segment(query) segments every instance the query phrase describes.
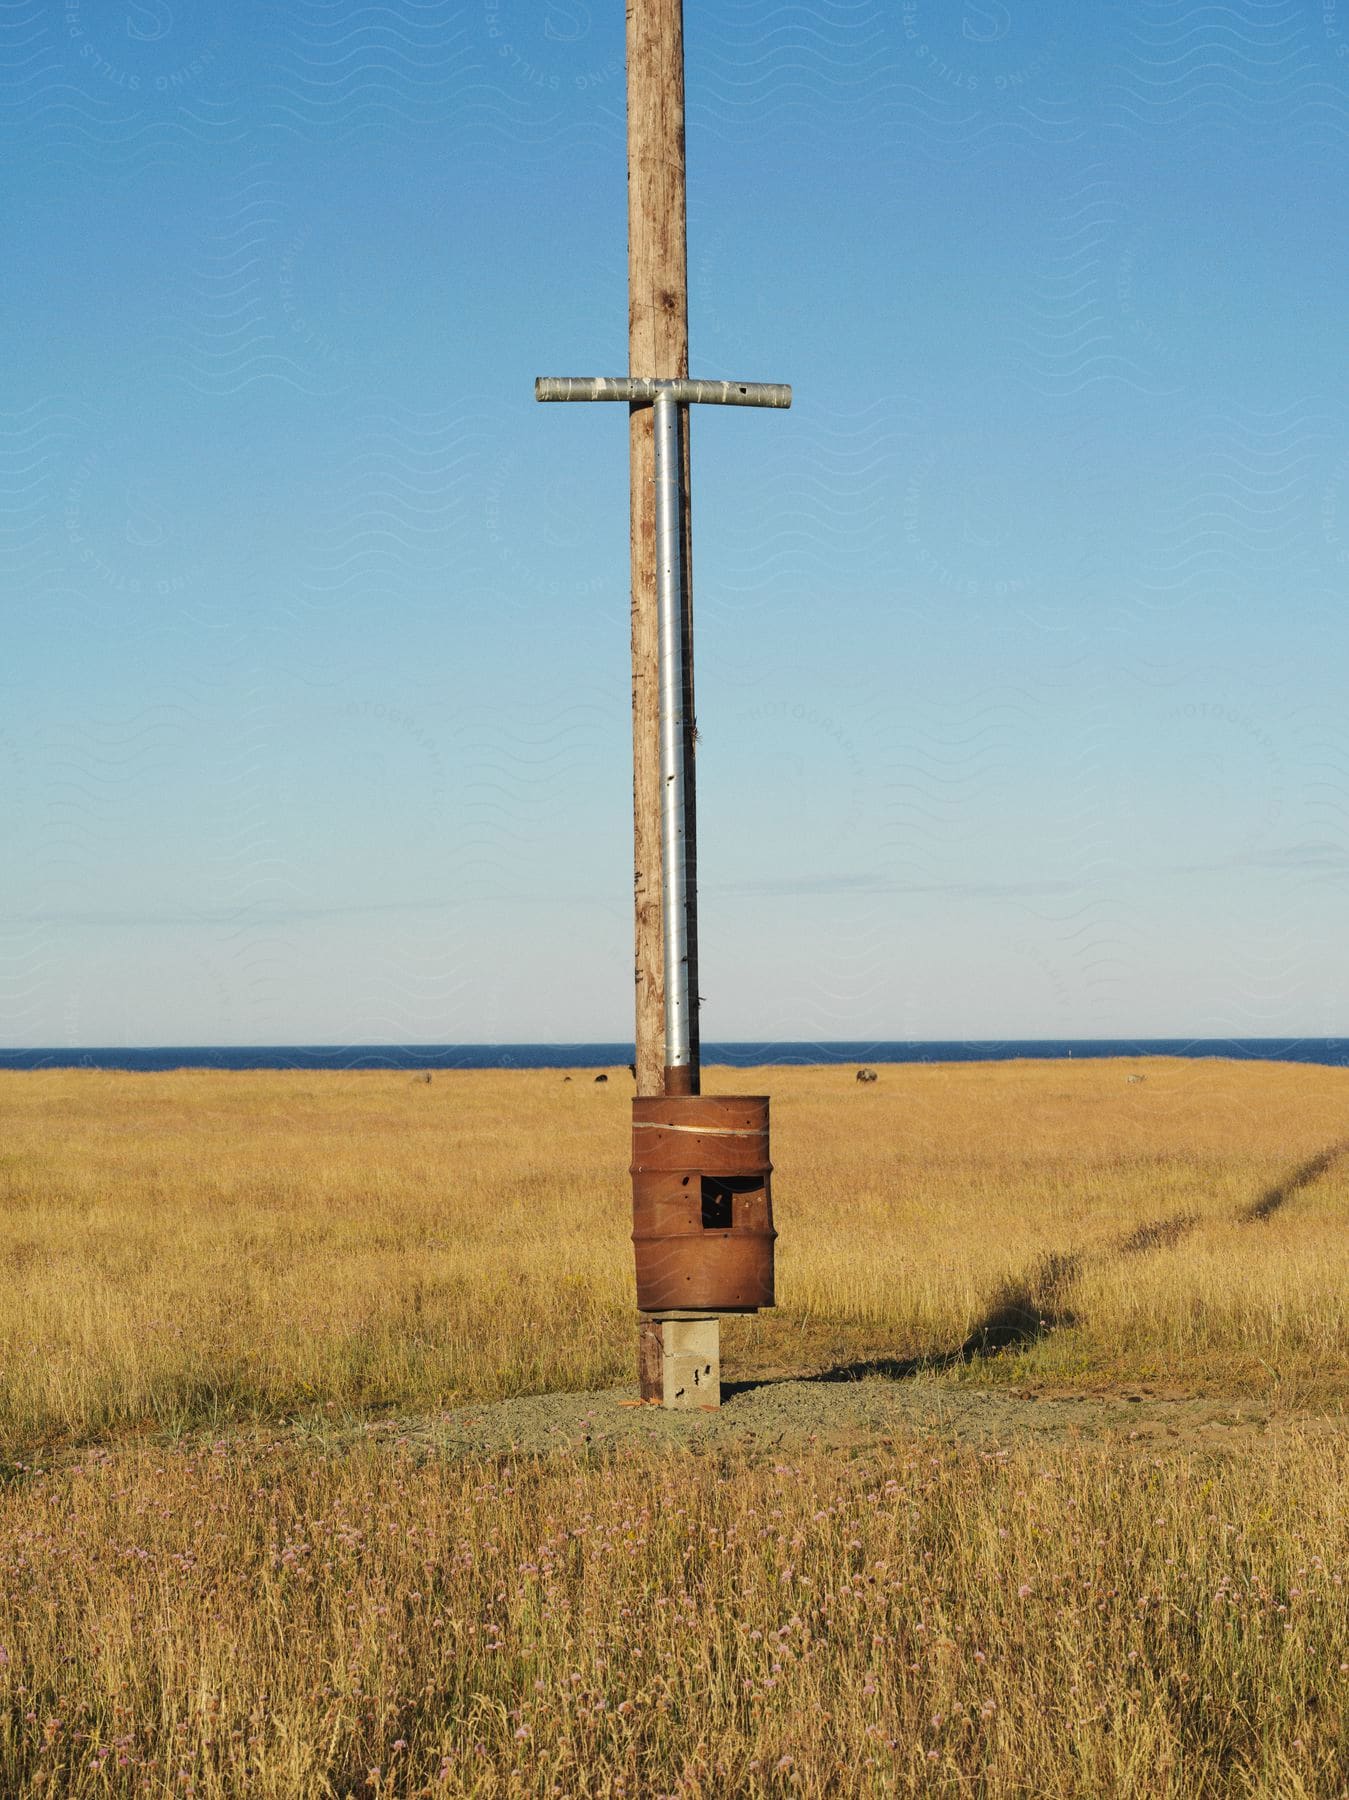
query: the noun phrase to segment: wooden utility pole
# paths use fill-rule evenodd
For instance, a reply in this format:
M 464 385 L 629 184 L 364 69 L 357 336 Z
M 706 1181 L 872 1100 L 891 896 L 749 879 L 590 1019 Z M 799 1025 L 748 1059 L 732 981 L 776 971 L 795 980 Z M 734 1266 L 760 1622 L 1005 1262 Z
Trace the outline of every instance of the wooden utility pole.
M 624 402 L 630 406 L 632 707 L 634 752 L 635 1058 L 632 1165 L 639 1321 L 638 1360 L 641 1397 L 671 1406 L 716 1406 L 720 1397 L 719 1315 L 774 1304 L 767 1098 L 701 1098 L 698 1020 L 695 794 L 688 417 L 693 404 L 787 408 L 792 394 L 785 384 L 689 380 L 682 0 L 627 0 L 629 291 L 629 377 L 539 377 L 535 397 L 546 402 Z
M 628 192 L 629 375 L 679 379 L 689 374 L 688 337 L 684 66 L 682 0 L 626 0 Z M 665 1092 L 665 1004 L 661 897 L 662 873 L 655 469 L 652 407 L 630 408 L 631 618 L 633 735 L 635 1059 L 637 1095 L 658 1096 Z M 664 1330 L 659 1320 L 638 1321 L 639 1390 L 644 1400 L 660 1399 L 663 1389 Z M 688 412 L 684 409 L 684 570 L 691 568 L 688 504 Z M 694 956 L 690 987 L 694 1028 L 691 1087 L 698 1091 L 696 938 L 690 938 Z M 686 634 L 691 626 L 690 594 L 685 596 Z M 688 819 L 690 854 L 696 839 Z
M 689 373 L 688 339 L 684 73 L 682 0 L 627 0 L 628 206 L 629 250 L 629 374 L 635 377 L 682 378 Z M 653 408 L 647 403 L 630 408 L 631 566 L 631 621 L 634 772 L 635 1033 L 636 1092 L 643 1097 L 665 1093 L 665 1007 L 661 905 L 662 872 L 658 676 L 658 625 Z M 685 638 L 691 641 L 688 407 L 682 407 Z M 698 1092 L 696 932 L 691 919 L 689 937 L 692 1049 L 691 1070 L 682 1091 Z M 687 817 L 688 860 L 694 863 L 695 821 Z M 684 658 L 690 676 L 685 716 L 692 721 L 692 657 Z

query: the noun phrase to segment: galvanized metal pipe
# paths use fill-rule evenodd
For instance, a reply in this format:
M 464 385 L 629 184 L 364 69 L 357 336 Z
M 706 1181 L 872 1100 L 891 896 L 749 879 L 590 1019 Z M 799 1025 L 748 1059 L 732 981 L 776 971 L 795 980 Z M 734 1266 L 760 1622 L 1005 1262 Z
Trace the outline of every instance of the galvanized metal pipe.
M 535 384 L 536 400 L 547 402 L 576 401 L 608 401 L 632 404 L 653 403 L 665 393 L 680 404 L 714 404 L 779 409 L 789 409 L 792 401 L 791 385 L 686 379 L 624 378 L 538 378 Z
M 691 998 L 689 987 L 690 906 L 694 903 L 688 878 L 686 813 L 691 777 L 686 765 L 687 722 L 685 718 L 686 675 L 683 618 L 683 547 L 681 411 L 675 396 L 665 387 L 655 396 L 653 412 L 656 506 L 659 702 L 666 1069 L 688 1069 L 691 1059 Z
M 684 634 L 684 559 L 681 428 L 684 408 L 695 403 L 787 410 L 793 401 L 790 384 L 631 377 L 536 377 L 536 400 L 546 402 L 610 402 L 652 406 L 655 462 L 662 894 L 666 1096 L 692 1093 L 697 1084 L 692 1047 L 697 995 L 690 992 L 690 965 L 696 943 L 696 891 L 688 851 L 688 821 L 693 806 L 693 770 L 687 755 L 691 722 L 686 716 L 692 688 L 684 658 L 692 652 Z

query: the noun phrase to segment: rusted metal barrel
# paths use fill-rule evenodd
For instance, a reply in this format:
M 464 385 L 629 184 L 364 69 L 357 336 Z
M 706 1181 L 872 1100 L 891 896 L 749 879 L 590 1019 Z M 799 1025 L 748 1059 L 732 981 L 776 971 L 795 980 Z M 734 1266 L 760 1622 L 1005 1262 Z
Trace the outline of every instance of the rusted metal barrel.
M 774 1305 L 774 1231 L 771 1206 L 768 1096 L 694 1096 L 637 1097 L 633 1102 L 633 1179 L 637 1304 L 641 1311 L 747 1312 Z

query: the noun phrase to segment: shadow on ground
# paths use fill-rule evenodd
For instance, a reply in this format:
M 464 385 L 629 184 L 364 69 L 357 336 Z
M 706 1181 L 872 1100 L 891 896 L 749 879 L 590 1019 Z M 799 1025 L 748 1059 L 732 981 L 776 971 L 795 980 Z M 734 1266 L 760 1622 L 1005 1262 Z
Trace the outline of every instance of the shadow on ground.
M 1349 1151 L 1349 1140 L 1331 1146 L 1307 1160 L 1292 1171 L 1290 1175 L 1264 1192 L 1259 1198 L 1243 1210 L 1239 1216 L 1241 1223 L 1254 1223 L 1268 1219 L 1285 1205 L 1292 1196 L 1313 1183 Z
M 1073 1324 L 1076 1319 L 1063 1300 L 1082 1263 L 1081 1256 L 1052 1253 L 1040 1259 L 1028 1276 L 1005 1284 L 992 1299 L 982 1317 L 959 1347 L 931 1351 L 907 1358 L 874 1358 L 840 1365 L 808 1378 L 815 1383 L 845 1382 L 874 1378 L 902 1381 L 923 1373 L 936 1373 L 1036 1341 L 1055 1329 Z M 726 1384 L 723 1391 L 742 1391 L 756 1384 Z
M 936 1349 L 905 1358 L 879 1357 L 842 1364 L 803 1379 L 813 1383 L 854 1382 L 872 1378 L 902 1382 L 924 1374 L 938 1373 L 1006 1351 L 1028 1347 L 1056 1329 L 1073 1326 L 1077 1319 L 1066 1303 L 1071 1285 L 1087 1264 L 1096 1266 L 1176 1246 L 1201 1223 L 1198 1214 L 1180 1214 L 1144 1223 L 1111 1248 L 1090 1257 L 1084 1253 L 1052 1252 L 1042 1257 L 1027 1275 L 1010 1281 L 992 1297 L 983 1315 L 960 1346 Z M 1348 1141 L 1330 1146 L 1299 1165 L 1235 1215 L 1239 1224 L 1259 1223 L 1272 1217 L 1290 1198 L 1313 1183 L 1349 1152 Z M 772 1377 L 722 1384 L 725 1397 L 748 1393 L 792 1377 Z

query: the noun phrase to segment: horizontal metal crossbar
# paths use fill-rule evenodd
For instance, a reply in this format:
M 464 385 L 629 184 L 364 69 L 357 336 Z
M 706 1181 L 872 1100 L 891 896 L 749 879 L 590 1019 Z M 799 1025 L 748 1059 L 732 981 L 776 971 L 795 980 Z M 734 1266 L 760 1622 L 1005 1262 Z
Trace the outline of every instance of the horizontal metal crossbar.
M 686 379 L 538 377 L 535 384 L 536 400 L 543 402 L 572 401 L 607 401 L 633 403 L 654 402 L 659 395 L 667 395 L 679 404 L 711 404 L 786 409 L 792 405 L 791 385 Z

